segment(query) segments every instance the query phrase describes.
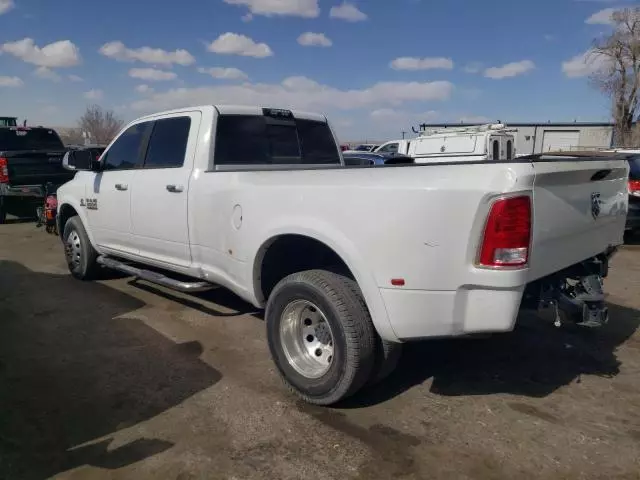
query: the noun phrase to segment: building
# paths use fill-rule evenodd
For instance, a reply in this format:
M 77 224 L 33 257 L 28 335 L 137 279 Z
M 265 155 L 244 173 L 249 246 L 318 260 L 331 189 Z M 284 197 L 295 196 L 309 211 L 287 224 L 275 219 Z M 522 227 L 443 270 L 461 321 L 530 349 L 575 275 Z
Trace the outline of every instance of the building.
M 516 151 L 518 155 L 537 154 L 552 151 L 571 151 L 609 148 L 613 145 L 614 123 L 582 123 L 578 122 L 564 123 L 550 123 L 507 123 L 507 127 L 515 130 Z M 468 126 L 472 126 L 476 124 L 454 124 L 420 124 L 420 132 L 429 129 Z

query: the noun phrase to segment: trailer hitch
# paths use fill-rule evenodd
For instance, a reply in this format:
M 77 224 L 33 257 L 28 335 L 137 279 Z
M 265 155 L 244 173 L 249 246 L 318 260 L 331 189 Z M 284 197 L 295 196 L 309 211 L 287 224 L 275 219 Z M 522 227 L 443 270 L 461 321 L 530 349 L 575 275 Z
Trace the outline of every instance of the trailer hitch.
M 609 320 L 609 314 L 603 289 L 603 280 L 608 274 L 608 262 L 615 250 L 608 251 L 589 260 L 546 278 L 537 281 L 527 287 L 524 301 L 529 305 L 537 309 L 552 309 L 554 313 L 554 326 L 559 327 L 566 321 L 583 327 L 596 328 L 605 325 Z

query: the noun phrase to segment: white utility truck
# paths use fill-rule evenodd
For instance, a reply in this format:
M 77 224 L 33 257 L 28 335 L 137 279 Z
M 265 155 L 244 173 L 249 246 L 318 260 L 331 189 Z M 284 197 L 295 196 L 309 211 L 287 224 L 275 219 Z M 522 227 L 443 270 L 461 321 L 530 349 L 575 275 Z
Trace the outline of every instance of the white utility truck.
M 608 321 L 602 286 L 610 256 L 622 242 L 627 206 L 628 163 L 614 154 L 534 156 L 500 162 L 481 160 L 457 164 L 398 165 L 345 167 L 334 133 L 323 115 L 268 108 L 232 106 L 199 106 L 144 116 L 127 125 L 98 159 L 88 151 L 69 151 L 63 163 L 78 173 L 58 190 L 58 222 L 70 271 L 77 279 L 88 280 L 102 267 L 116 269 L 154 283 L 187 292 L 203 291 L 215 285 L 226 287 L 256 307 L 266 307 L 267 339 L 273 359 L 288 387 L 309 403 L 330 405 L 385 377 L 395 367 L 403 341 L 512 330 L 520 309 L 550 304 L 563 320 L 593 327 Z
M 396 153 L 413 157 L 416 163 L 428 163 L 488 160 L 511 160 L 516 157 L 514 131 L 503 124 L 488 124 L 475 126 L 438 128 L 423 131 L 417 138 L 388 141 L 374 150 L 377 153 Z

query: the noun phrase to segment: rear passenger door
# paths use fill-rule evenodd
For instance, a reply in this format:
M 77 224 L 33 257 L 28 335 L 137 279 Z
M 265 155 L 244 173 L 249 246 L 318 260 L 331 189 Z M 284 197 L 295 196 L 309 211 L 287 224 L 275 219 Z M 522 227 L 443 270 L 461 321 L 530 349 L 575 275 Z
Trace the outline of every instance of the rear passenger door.
M 154 120 L 142 168 L 136 172 L 135 187 L 132 191 L 131 212 L 133 237 L 140 256 L 187 268 L 191 263 L 191 256 L 189 244 L 188 197 L 189 182 L 193 170 L 201 112 L 183 112 Z

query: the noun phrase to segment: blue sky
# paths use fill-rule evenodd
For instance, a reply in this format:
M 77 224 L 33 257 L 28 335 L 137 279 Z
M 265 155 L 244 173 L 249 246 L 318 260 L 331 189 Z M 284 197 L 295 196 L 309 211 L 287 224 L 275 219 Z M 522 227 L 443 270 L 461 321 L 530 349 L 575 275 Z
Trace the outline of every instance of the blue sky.
M 635 2 L 604 0 L 494 0 L 488 3 L 474 0 L 184 0 L 112 0 L 106 3 L 75 0 L 0 0 L 0 115 L 12 115 L 55 126 L 73 126 L 89 102 L 115 109 L 126 121 L 152 111 L 203 103 L 256 103 L 322 112 L 329 117 L 342 139 L 393 138 L 421 122 L 501 120 L 505 122 L 544 121 L 608 121 L 610 102 L 588 86 L 587 73 L 598 65 L 586 63 L 582 57 L 595 37 L 608 31 L 609 8 L 639 5 Z

